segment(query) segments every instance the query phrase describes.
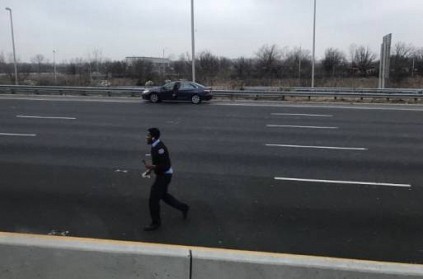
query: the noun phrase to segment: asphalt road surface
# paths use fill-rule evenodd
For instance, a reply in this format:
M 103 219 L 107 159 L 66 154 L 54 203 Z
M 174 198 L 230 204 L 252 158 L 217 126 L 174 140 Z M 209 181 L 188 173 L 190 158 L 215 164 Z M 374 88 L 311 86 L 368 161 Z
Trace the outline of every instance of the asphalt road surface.
M 45 98 L 0 98 L 0 231 L 48 234 L 53 230 L 67 231 L 74 236 L 273 252 L 413 263 L 423 263 L 423 106 L 262 103 L 214 102 L 198 105 L 183 103 L 152 104 L 135 99 Z M 142 227 L 149 224 L 148 197 L 152 179 L 141 178 L 142 159 L 148 159 L 149 147 L 145 142 L 146 129 L 155 126 L 162 130 L 162 139 L 169 148 L 175 173 L 169 192 L 192 206 L 188 220 L 184 221 L 180 213 L 162 203 L 162 227 L 156 232 L 143 232 Z

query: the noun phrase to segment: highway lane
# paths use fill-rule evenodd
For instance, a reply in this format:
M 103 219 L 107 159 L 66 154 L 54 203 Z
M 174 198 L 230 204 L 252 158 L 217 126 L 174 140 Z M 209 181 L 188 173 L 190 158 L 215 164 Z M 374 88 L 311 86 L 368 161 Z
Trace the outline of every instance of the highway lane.
M 422 163 L 423 109 L 405 110 L 403 106 L 371 106 L 369 110 L 362 107 L 285 105 L 281 106 L 248 104 L 240 106 L 229 103 L 206 104 L 199 106 L 177 103 L 152 104 L 140 102 L 109 102 L 4 100 L 0 101 L 0 133 L 36 134 L 35 137 L 0 136 L 0 170 L 1 230 L 46 233 L 53 229 L 69 230 L 72 235 L 93 237 L 254 250 L 408 262 L 423 262 L 422 217 Z M 149 126 L 159 126 L 163 132 L 163 139 L 170 148 L 175 171 L 171 192 L 191 203 L 193 210 L 187 223 L 182 221 L 179 214 L 162 205 L 164 226 L 159 232 L 145 233 L 141 229 L 149 220 L 147 208 L 148 192 L 151 181 L 140 177 L 140 161 L 150 151 L 144 141 L 145 131 Z M 384 186 L 275 180 L 276 177 L 394 184 Z M 343 150 L 307 148 L 312 147 L 366 148 L 364 150 Z M 267 144 L 296 145 L 302 148 L 266 146 Z M 311 127 L 336 127 L 336 129 L 316 129 Z M 292 127 L 271 127 L 267 125 L 288 125 Z M 410 185 L 410 187 L 398 187 L 394 185 Z

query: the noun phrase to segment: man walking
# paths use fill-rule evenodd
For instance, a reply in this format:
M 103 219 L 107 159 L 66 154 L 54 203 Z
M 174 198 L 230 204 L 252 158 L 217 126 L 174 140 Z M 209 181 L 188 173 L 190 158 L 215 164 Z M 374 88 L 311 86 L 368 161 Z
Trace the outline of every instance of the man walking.
M 146 231 L 152 231 L 157 229 L 161 226 L 160 211 L 160 200 L 163 200 L 167 204 L 181 211 L 184 219 L 186 219 L 188 214 L 189 209 L 188 205 L 179 201 L 168 193 L 168 187 L 171 181 L 173 172 L 171 165 L 170 157 L 167 148 L 160 139 L 160 131 L 156 128 L 150 128 L 146 137 L 147 143 L 151 145 L 151 150 L 152 164 L 145 163 L 146 169 L 155 173 L 155 180 L 150 190 L 149 207 L 152 220 L 151 224 L 143 229 Z

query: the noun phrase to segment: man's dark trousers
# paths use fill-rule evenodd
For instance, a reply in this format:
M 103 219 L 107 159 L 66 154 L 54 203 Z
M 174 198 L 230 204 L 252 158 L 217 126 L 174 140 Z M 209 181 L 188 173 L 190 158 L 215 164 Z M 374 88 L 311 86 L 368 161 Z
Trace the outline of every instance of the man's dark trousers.
M 165 174 L 163 175 L 157 175 L 154 183 L 151 188 L 150 196 L 149 201 L 150 212 L 152 219 L 152 224 L 161 224 L 160 213 L 160 200 L 163 200 L 167 204 L 181 211 L 185 211 L 188 207 L 187 205 L 178 201 L 178 200 L 168 193 L 168 187 L 170 183 L 172 178 L 172 174 Z

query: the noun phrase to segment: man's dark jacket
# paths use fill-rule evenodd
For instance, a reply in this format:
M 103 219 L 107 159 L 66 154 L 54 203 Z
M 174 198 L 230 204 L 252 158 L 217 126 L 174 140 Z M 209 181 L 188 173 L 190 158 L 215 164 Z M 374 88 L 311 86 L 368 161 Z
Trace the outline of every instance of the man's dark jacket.
M 152 163 L 156 166 L 154 170 L 155 174 L 158 175 L 164 175 L 166 171 L 168 171 L 171 167 L 171 163 L 169 155 L 167 148 L 161 140 L 156 146 L 151 148 Z

